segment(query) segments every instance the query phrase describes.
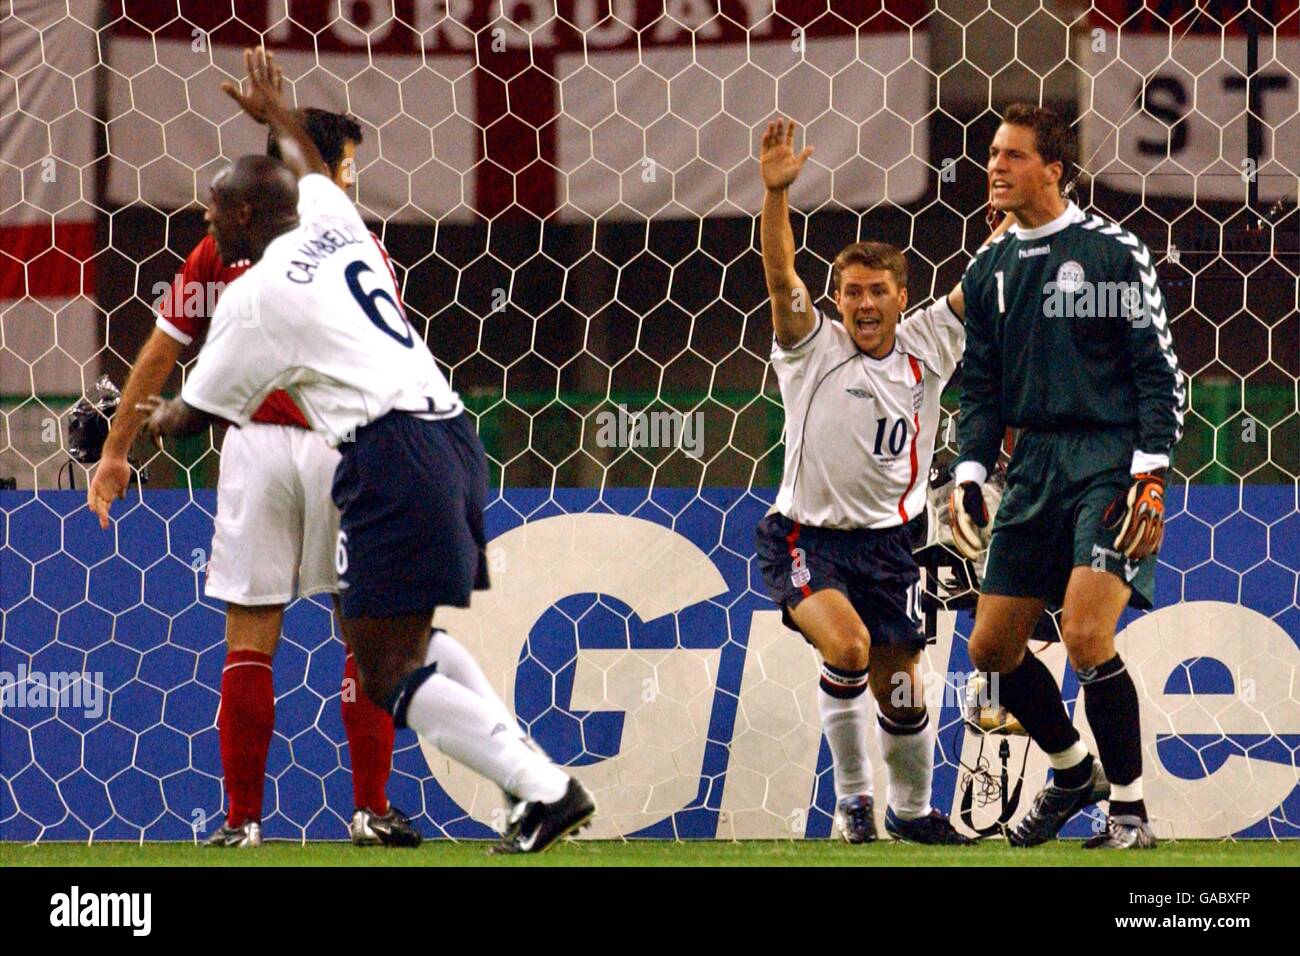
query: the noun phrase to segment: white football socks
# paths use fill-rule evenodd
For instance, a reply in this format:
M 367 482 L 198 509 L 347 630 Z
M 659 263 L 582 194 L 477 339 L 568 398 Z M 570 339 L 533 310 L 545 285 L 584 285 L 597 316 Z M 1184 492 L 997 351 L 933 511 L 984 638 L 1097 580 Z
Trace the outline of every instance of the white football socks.
M 424 664 L 437 664 L 437 672 L 474 692 L 496 711 L 499 721 L 505 723 L 510 730 L 520 736 L 526 736 L 513 715 L 495 691 L 472 654 L 442 629 L 436 627 L 431 633 Z
M 899 818 L 907 820 L 923 817 L 931 812 L 932 781 L 934 758 L 935 731 L 927 713 L 923 713 L 915 723 L 905 724 L 892 720 L 881 713 L 878 723 L 882 759 L 886 762 L 889 772 L 888 805 Z
M 1128 784 L 1111 784 L 1110 802 L 1126 802 L 1135 803 L 1144 799 L 1143 792 L 1142 778 L 1140 777 Z
M 873 790 L 871 761 L 867 745 L 867 735 L 870 718 L 868 693 L 860 693 L 850 698 L 831 696 L 824 687 L 819 687 L 818 700 L 823 732 L 827 739 L 832 756 L 836 799 L 859 794 L 871 795 Z
M 406 724 L 423 739 L 451 758 L 477 772 L 520 799 L 550 803 L 563 797 L 569 782 L 568 776 L 545 757 L 527 746 L 518 734 L 508 729 L 501 729 L 500 710 L 474 692 L 440 673 L 433 673 L 421 683 L 407 705 Z

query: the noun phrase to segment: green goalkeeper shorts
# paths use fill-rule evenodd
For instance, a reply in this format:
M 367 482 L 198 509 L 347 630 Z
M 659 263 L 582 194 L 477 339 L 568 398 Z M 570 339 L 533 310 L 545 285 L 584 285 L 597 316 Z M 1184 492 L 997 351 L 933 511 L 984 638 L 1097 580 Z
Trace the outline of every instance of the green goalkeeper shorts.
M 1064 432 L 1026 432 L 1021 436 L 1008 471 L 1008 484 L 996 515 L 982 587 L 982 593 L 1043 599 L 1054 610 L 1062 605 L 1070 575 L 1074 567 L 1085 566 L 1114 574 L 1131 587 L 1129 604 L 1142 610 L 1152 608 L 1157 558 L 1153 555 L 1135 564 L 1114 549 L 1115 532 L 1102 529 L 1103 513 L 1116 495 L 1127 490 L 1132 482 L 1129 468 L 1136 435 L 1124 429 Z

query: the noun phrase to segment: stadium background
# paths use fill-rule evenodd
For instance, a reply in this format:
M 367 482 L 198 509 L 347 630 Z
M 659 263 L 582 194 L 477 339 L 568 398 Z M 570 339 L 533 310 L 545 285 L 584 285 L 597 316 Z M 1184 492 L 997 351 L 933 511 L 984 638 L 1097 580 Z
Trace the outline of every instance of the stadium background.
M 596 835 L 819 836 L 830 832 L 829 757 L 816 729 L 815 666 L 809 652 L 782 630 L 750 567 L 751 533 L 780 480 L 782 408 L 765 360 L 771 334 L 754 224 L 761 191 L 752 158 L 757 129 L 778 110 L 798 120 L 818 152 L 793 193 L 801 275 L 823 289 L 834 252 L 852 238 L 882 237 L 908 249 L 913 303 L 950 287 L 985 233 L 982 153 L 1006 102 L 1040 99 L 1078 120 L 1086 172 L 1079 200 L 1137 233 L 1155 254 L 1191 399 L 1154 613 L 1133 621 L 1120 647 L 1141 677 L 1152 808 L 1166 835 L 1300 837 L 1297 572 L 1300 568 L 1300 465 L 1297 164 L 1300 147 L 1300 18 L 1295 3 L 1064 3 L 816 4 L 614 2 L 527 3 L 299 3 L 8 3 L 2 13 L 1 470 L 21 490 L 0 492 L 0 680 L 0 837 L 7 839 L 187 839 L 221 810 L 215 716 L 222 652 L 220 605 L 201 598 L 220 436 L 189 441 L 150 461 L 150 491 L 117 506 L 117 531 L 102 535 L 84 510 L 83 492 L 59 492 L 65 409 L 103 373 L 118 383 L 152 325 L 151 304 L 203 232 L 201 198 L 221 161 L 262 147 L 261 133 L 215 90 L 245 46 L 266 39 L 294 80 L 298 103 L 349 110 L 363 122 L 357 201 L 403 271 L 405 307 L 477 417 L 500 492 L 489 515 L 498 588 L 470 613 L 447 616 L 539 740 L 593 784 L 605 810 Z M 277 732 L 269 767 L 267 835 L 341 839 L 351 796 L 337 698 L 342 651 L 322 606 L 301 601 L 290 610 L 276 664 Z M 487 836 L 497 795 L 401 735 L 392 796 L 433 834 Z M 600 447 L 600 414 L 621 408 L 702 414 L 704 450 Z M 956 811 L 976 750 L 949 697 L 941 711 L 936 805 Z M 944 615 L 927 667 L 939 674 L 968 670 L 965 615 Z M 70 672 L 106 691 L 101 715 L 64 699 L 35 705 L 37 684 Z M 1078 686 L 1054 648 L 1045 652 L 1072 703 Z M 1031 755 L 1026 788 L 1047 772 Z

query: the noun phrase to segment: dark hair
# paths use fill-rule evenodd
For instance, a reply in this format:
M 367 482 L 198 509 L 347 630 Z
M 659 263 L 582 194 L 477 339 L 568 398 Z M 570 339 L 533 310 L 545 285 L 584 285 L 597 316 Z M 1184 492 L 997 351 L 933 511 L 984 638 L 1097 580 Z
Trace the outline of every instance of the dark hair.
M 907 288 L 908 270 L 906 259 L 901 250 L 887 243 L 870 241 L 851 244 L 839 252 L 832 265 L 832 282 L 835 290 L 840 291 L 843 270 L 849 265 L 854 264 L 873 269 L 885 270 L 891 273 L 900 289 Z
M 305 130 L 316 146 L 332 174 L 336 174 L 343 157 L 344 143 L 350 141 L 360 145 L 363 135 L 359 123 L 352 116 L 310 107 L 294 111 L 304 126 Z M 267 155 L 276 159 L 282 159 L 274 132 L 268 134 Z
M 1059 185 L 1063 192 L 1075 178 L 1078 161 L 1078 149 L 1073 130 L 1060 114 L 1048 108 L 1036 106 L 1028 103 L 1018 102 L 1007 107 L 1001 118 L 1002 123 L 1024 127 L 1033 130 L 1035 137 L 1035 148 L 1045 163 L 1059 162 L 1063 166 Z

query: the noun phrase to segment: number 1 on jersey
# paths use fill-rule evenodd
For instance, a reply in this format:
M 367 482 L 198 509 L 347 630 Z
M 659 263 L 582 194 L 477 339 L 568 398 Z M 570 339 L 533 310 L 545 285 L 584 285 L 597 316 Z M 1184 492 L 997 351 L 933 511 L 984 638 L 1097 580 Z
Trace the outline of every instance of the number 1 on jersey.
M 1004 296 L 1004 274 L 1002 270 L 998 270 L 995 274 L 997 289 L 998 307 L 1000 315 L 1006 312 Z

